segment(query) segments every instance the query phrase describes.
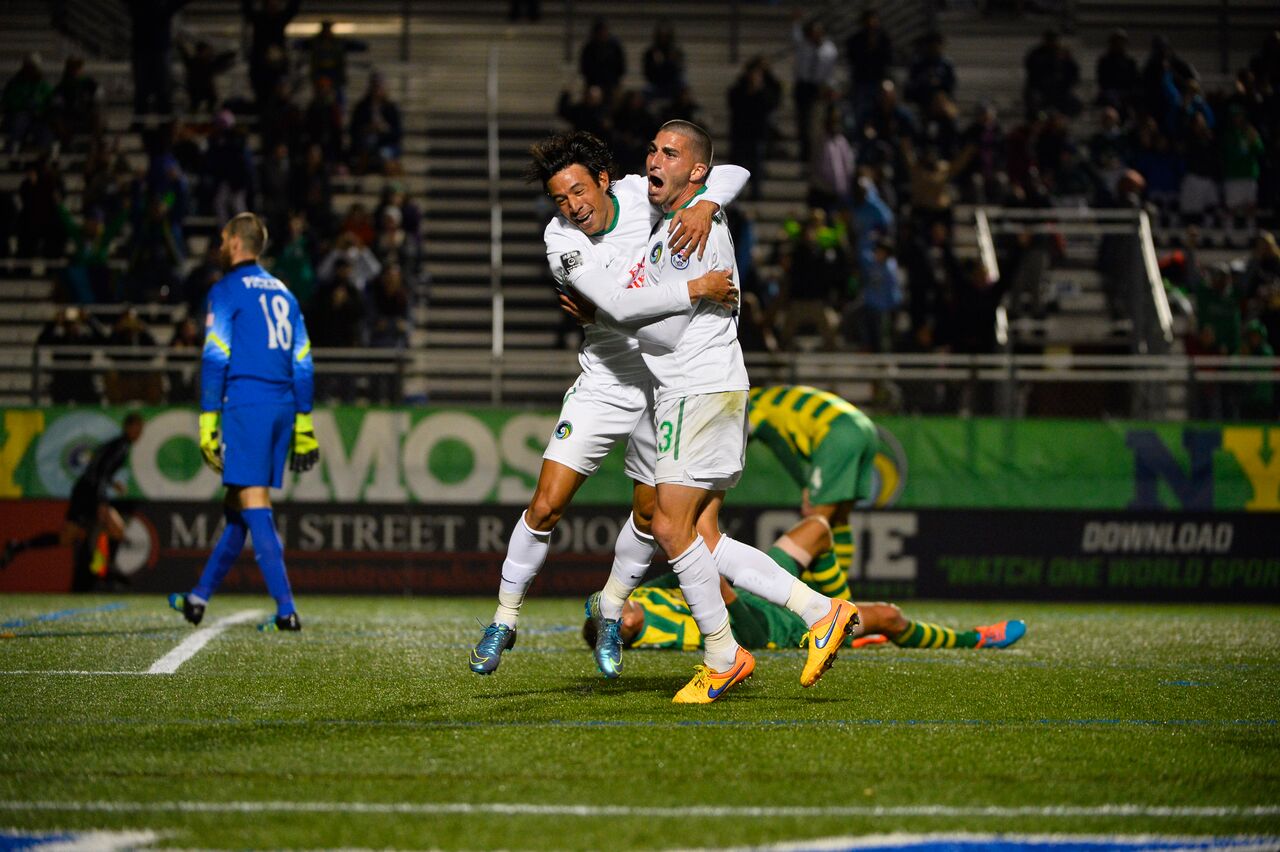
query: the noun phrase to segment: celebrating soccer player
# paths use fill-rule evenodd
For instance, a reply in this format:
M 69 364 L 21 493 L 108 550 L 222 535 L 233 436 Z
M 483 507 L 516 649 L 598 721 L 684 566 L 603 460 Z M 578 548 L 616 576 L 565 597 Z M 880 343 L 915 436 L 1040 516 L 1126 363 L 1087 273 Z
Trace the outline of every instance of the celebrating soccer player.
M 502 571 L 496 613 L 468 659 L 471 671 L 487 675 L 497 670 L 504 652 L 515 645 L 519 611 L 527 589 L 546 559 L 551 533 L 576 492 L 616 444 L 627 441 L 625 472 L 634 482 L 632 512 L 616 540 L 613 573 L 626 579 L 620 601 L 641 581 L 656 549 L 650 530 L 654 501 L 654 438 L 651 411 L 651 378 L 634 339 L 600 325 L 589 327 L 579 361 L 583 372 L 564 396 L 560 417 L 547 446 L 533 498 L 512 531 Z M 737 292 L 726 272 L 713 270 L 698 279 L 661 288 L 647 286 L 642 259 L 646 243 L 657 217 L 646 195 L 647 180 L 635 175 L 612 181 L 613 163 L 607 144 L 589 133 L 577 132 L 548 137 L 533 147 L 529 178 L 541 184 L 559 211 L 544 233 L 549 265 L 560 286 L 582 294 L 623 320 L 636 321 L 683 312 L 700 299 L 734 303 Z M 670 225 L 677 246 L 702 252 L 713 214 L 740 192 L 750 174 L 734 165 L 717 168 L 703 200 Z M 617 677 L 621 670 L 620 644 L 597 648 L 596 663 L 605 677 Z
M 269 489 L 281 487 L 286 460 L 295 472 L 310 470 L 320 456 L 312 424 L 313 372 L 310 344 L 299 305 L 287 288 L 257 261 L 267 243 L 267 230 L 260 218 L 249 212 L 233 217 L 222 230 L 221 256 L 228 273 L 210 289 L 201 378 L 200 450 L 207 465 L 221 473 L 226 490 L 224 509 L 226 525 L 194 590 L 169 595 L 169 604 L 193 624 L 199 624 L 208 603 L 251 534 L 255 556 L 269 592 L 277 605 L 276 615 L 259 625 L 261 631 L 301 630 L 271 509 Z

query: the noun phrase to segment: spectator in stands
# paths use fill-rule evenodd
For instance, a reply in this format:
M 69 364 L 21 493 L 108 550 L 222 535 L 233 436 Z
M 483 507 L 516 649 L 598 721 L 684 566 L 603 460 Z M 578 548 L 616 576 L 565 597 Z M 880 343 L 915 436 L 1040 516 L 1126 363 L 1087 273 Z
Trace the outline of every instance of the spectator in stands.
M 574 130 L 590 133 L 605 141 L 612 140 L 612 120 L 603 90 L 598 86 L 584 86 L 583 97 L 575 102 L 567 89 L 561 92 L 558 100 L 557 114 L 571 125 Z
M 340 103 L 346 103 L 347 67 L 347 53 L 367 51 L 367 45 L 356 40 L 340 37 L 334 31 L 332 20 L 323 20 L 318 33 L 302 44 L 308 56 L 310 78 L 313 83 L 318 79 L 327 78 Z
M 372 246 L 375 241 L 377 232 L 374 222 L 368 210 L 363 203 L 357 201 L 352 203 L 343 221 L 340 229 L 343 234 L 349 234 L 362 246 Z
M 1258 303 L 1260 297 L 1265 289 L 1280 287 L 1280 248 L 1273 233 L 1262 231 L 1257 234 L 1242 275 L 1241 288 L 1246 299 L 1253 303 L 1250 309 L 1256 316 L 1261 313 Z
M 81 198 L 82 209 L 100 208 L 108 219 L 121 210 L 127 203 L 131 185 L 136 176 L 126 157 L 114 147 L 115 142 L 108 143 L 101 139 L 92 141 L 83 168 L 83 188 Z
M 686 83 L 684 52 L 676 41 L 674 29 L 669 23 L 660 22 L 655 27 L 652 43 L 646 50 L 643 56 L 642 66 L 647 84 L 646 91 L 650 98 L 661 100 L 673 100 Z
M 104 377 L 105 398 L 110 405 L 138 402 L 155 405 L 161 401 L 163 394 L 163 381 L 160 373 L 147 370 L 132 369 L 154 359 L 155 339 L 134 308 L 130 307 L 121 314 L 105 343 L 106 352 L 111 362 L 124 368 L 109 370 Z
M 1251 124 L 1243 107 L 1234 103 L 1228 110 L 1228 121 L 1222 135 L 1222 164 L 1224 203 L 1229 212 L 1235 216 L 1252 218 L 1257 208 L 1259 179 L 1264 147 L 1259 131 Z
M 13 242 L 18 232 L 18 223 L 20 213 L 15 192 L 0 189 L 0 260 L 6 260 L 14 255 L 15 248 Z
M 909 141 L 904 139 L 900 146 L 909 176 L 912 216 L 924 225 L 936 220 L 950 222 L 954 195 L 951 181 L 968 166 L 964 160 L 951 161 L 940 158 L 934 149 L 924 148 L 918 155 Z
M 323 149 L 319 143 L 308 145 L 304 160 L 293 163 L 293 173 L 291 181 L 290 202 L 291 209 L 302 211 L 306 217 L 310 231 L 314 234 L 324 235 L 332 233 L 335 228 L 334 214 L 332 207 L 332 185 Z
M 212 201 L 212 211 L 216 221 L 225 222 L 238 213 L 249 210 L 253 205 L 255 173 L 253 159 L 244 133 L 236 127 L 235 116 L 228 110 L 222 110 L 215 118 L 205 157 L 203 178 L 206 184 L 205 191 Z
M 415 244 L 408 237 L 405 230 L 402 226 L 403 216 L 399 208 L 392 206 L 387 206 L 382 209 L 375 238 L 371 246 L 375 255 L 384 268 L 393 265 L 397 267 L 396 277 L 409 287 L 416 283 L 416 272 L 420 261 Z
M 691 87 L 684 85 L 679 91 L 674 99 L 668 103 L 658 116 L 659 125 L 674 120 L 681 120 L 699 124 L 703 122 L 700 113 L 701 107 L 693 98 Z
M 305 216 L 294 212 L 288 218 L 288 229 L 272 270 L 275 275 L 282 280 L 293 294 L 305 312 L 311 304 L 316 284 L 316 275 L 312 260 L 313 254 L 312 242 L 307 231 L 307 222 Z
M 366 295 L 368 311 L 369 346 L 378 348 L 406 349 L 409 343 L 409 335 L 412 329 L 412 293 L 405 284 L 400 266 L 392 262 L 383 267 L 382 272 L 369 287 Z
M 748 169 L 752 174 L 749 190 L 753 199 L 759 199 L 765 174 L 766 153 L 772 129 L 772 118 L 781 102 L 781 84 L 771 72 L 766 56 L 758 56 L 748 62 L 728 93 L 728 102 L 730 114 L 730 152 L 734 162 Z
M 314 346 L 318 348 L 353 348 L 361 345 L 365 311 L 364 302 L 352 279 L 352 265 L 345 257 L 335 261 L 332 267 L 332 275 L 316 294 L 308 321 L 309 333 Z M 350 399 L 350 377 L 326 375 L 322 370 L 316 377 L 326 392 L 322 395 Z
M 423 216 L 421 208 L 406 195 L 402 184 L 393 182 L 385 185 L 382 190 L 378 206 L 374 211 L 373 220 L 377 222 L 382 221 L 384 212 L 390 207 L 396 207 L 401 215 L 401 226 L 406 238 L 420 259 L 423 252 L 422 229 Z
M 1184 141 L 1191 131 L 1191 126 L 1197 117 L 1202 118 L 1210 132 L 1216 128 L 1216 118 L 1213 110 L 1204 95 L 1198 80 L 1186 80 L 1180 87 L 1174 87 L 1171 83 L 1168 89 L 1168 101 L 1170 105 L 1165 118 L 1164 130 L 1175 142 Z
M 208 41 L 198 40 L 193 48 L 187 40 L 179 40 L 178 47 L 185 73 L 185 84 L 189 107 L 192 112 L 214 112 L 220 105 L 216 79 L 234 65 L 236 57 L 235 51 L 216 51 Z
M 363 244 L 351 232 L 343 232 L 337 239 L 333 248 L 321 262 L 316 271 L 323 289 L 328 289 L 335 282 L 343 282 L 354 287 L 357 296 L 365 291 L 367 284 L 381 273 L 382 265 L 370 249 Z
M 800 225 L 799 232 L 783 259 L 784 273 L 779 303 L 784 318 L 781 345 L 790 350 L 801 327 L 814 327 L 821 334 L 824 350 L 833 351 L 837 348 L 841 306 L 846 295 L 850 270 L 848 245 L 844 234 L 839 228 L 828 226 L 822 210 L 812 210 L 807 221 Z
M 610 33 L 607 22 L 602 18 L 597 18 L 592 26 L 590 34 L 580 53 L 579 68 L 586 86 L 599 88 L 606 104 L 611 104 L 616 90 L 621 80 L 626 75 L 626 59 L 624 50 L 620 41 Z
M 957 175 L 963 179 L 964 191 L 976 204 L 1003 198 L 1007 187 L 1006 156 L 1007 142 L 995 108 L 991 103 L 982 103 L 977 108 L 974 120 L 962 133 L 960 139 L 960 149 L 969 165 Z
M 807 203 L 809 207 L 823 210 L 829 217 L 834 216 L 837 210 L 847 208 L 850 202 L 856 177 L 854 152 L 843 132 L 838 108 L 831 104 L 825 111 L 825 118 L 813 149 L 813 156 L 809 166 L 810 176 Z
M 868 112 L 857 118 L 860 148 L 860 163 L 875 166 L 895 163 L 898 159 L 898 140 L 905 138 L 914 138 L 916 134 L 916 123 L 910 112 L 899 103 L 897 88 L 892 80 L 883 80 L 874 101 Z
M 191 360 L 182 360 L 174 359 L 169 361 L 170 368 L 167 373 L 168 381 L 168 402 L 175 404 L 194 404 L 197 400 L 198 383 L 197 376 L 199 351 L 204 347 L 200 327 L 192 317 L 188 316 L 175 323 L 169 346 L 172 351 L 192 356 Z
M 1128 35 L 1124 29 L 1115 29 L 1109 36 L 1107 49 L 1098 58 L 1095 68 L 1095 74 L 1098 92 L 1095 102 L 1099 106 L 1115 108 L 1122 116 L 1126 115 L 1138 103 L 1142 89 L 1141 75 L 1136 60 L 1130 55 Z
M 1256 368 L 1261 374 L 1260 379 L 1242 387 L 1238 415 L 1248 419 L 1254 419 L 1274 422 L 1276 416 L 1275 395 L 1276 378 L 1272 370 L 1266 367 Z M 1266 327 L 1260 320 L 1252 320 L 1245 325 L 1239 354 L 1246 357 L 1275 358 L 1275 352 L 1270 344 Z
M 279 77 L 288 74 L 287 46 L 285 34 L 288 24 L 296 15 L 300 6 L 299 0 L 241 0 L 242 13 L 245 21 L 252 31 L 249 53 L 249 66 L 250 79 L 259 113 L 263 113 Z
M 260 116 L 258 127 L 263 150 L 269 150 L 279 143 L 287 144 L 291 159 L 297 161 L 303 159 L 311 135 L 309 121 L 311 117 L 297 102 L 293 82 L 286 77 L 278 81 L 271 97 L 271 104 L 265 115 Z M 341 146 L 342 132 L 341 128 L 342 112 L 336 101 L 327 108 L 321 107 L 314 117 L 317 122 L 317 133 L 321 138 L 320 145 L 333 144 L 337 147 Z M 335 117 L 337 122 L 336 129 L 331 130 Z
M 1025 107 L 1028 116 L 1044 111 L 1057 111 L 1069 116 L 1078 115 L 1082 108 L 1081 100 L 1073 93 L 1080 76 L 1078 64 L 1056 30 L 1049 30 L 1044 32 L 1041 42 L 1028 52 L 1024 60 L 1025 77 L 1024 96 Z
M 84 60 L 73 55 L 65 61 L 63 74 L 51 94 L 49 112 L 54 131 L 63 148 L 69 148 L 77 136 L 86 136 L 96 138 L 102 130 L 102 123 L 100 107 L 100 89 L 96 80 L 84 73 Z
M 945 40 L 940 32 L 931 32 L 922 39 L 920 50 L 910 67 L 904 93 L 907 101 L 915 104 L 922 109 L 928 105 L 936 92 L 942 91 L 954 100 L 956 81 L 956 76 L 953 64 L 944 54 Z
M 894 253 L 893 244 L 887 239 L 881 238 L 876 240 L 870 252 L 861 252 L 859 258 L 859 280 L 862 297 L 863 342 L 872 352 L 888 352 L 892 350 L 893 327 L 896 314 L 904 300 L 901 276 Z
M 1161 134 L 1154 117 L 1146 116 L 1140 121 L 1131 148 L 1131 165 L 1144 179 L 1146 186 L 1146 197 L 1161 207 L 1171 207 L 1178 201 L 1184 168 L 1182 161 L 1173 151 L 1168 139 Z
M 936 92 L 923 116 L 917 139 L 917 145 L 921 148 L 932 148 L 941 159 L 953 160 L 960 151 L 960 133 L 957 119 L 958 115 L 957 107 L 944 92 Z
M 1194 301 L 1196 320 L 1199 328 L 1212 328 L 1214 344 L 1212 354 L 1233 355 L 1239 350 L 1241 342 L 1242 322 L 1237 295 L 1233 285 L 1231 269 L 1226 263 L 1219 263 L 1208 268 L 1206 277 L 1194 282 L 1191 295 Z
M 969 258 L 961 266 L 959 276 L 956 280 L 955 309 L 950 323 L 952 351 L 970 354 L 990 354 L 996 351 L 996 313 L 1006 288 L 1004 280 L 993 282 L 980 259 Z
M 962 274 L 952 249 L 950 229 L 946 222 L 938 220 L 929 224 L 925 230 L 916 229 L 912 246 L 907 255 L 908 302 L 915 347 L 927 351 L 948 342 L 944 317 L 954 306 L 953 285 Z
M 64 231 L 70 239 L 70 251 L 63 274 L 63 282 L 70 299 L 80 304 L 109 301 L 115 296 L 109 260 L 113 244 L 127 221 L 127 210 L 119 210 L 108 222 L 99 208 L 90 209 L 80 221 L 76 220 L 64 204 L 59 203 L 58 210 Z
M 793 93 L 796 121 L 796 136 L 799 144 L 798 158 L 801 163 L 808 163 L 812 155 L 812 142 L 815 136 L 816 106 L 833 93 L 835 68 L 839 51 L 826 33 L 822 24 L 814 19 L 801 24 L 803 12 L 797 8 L 794 14 L 792 38 L 794 49 L 794 82 Z
M 1185 164 L 1185 172 L 1182 179 L 1179 200 L 1180 211 L 1186 217 L 1197 220 L 1205 214 L 1216 211 L 1220 205 L 1219 184 L 1222 162 L 1221 151 L 1203 114 L 1197 113 L 1191 121 L 1189 132 L 1182 145 L 1182 158 Z
M 55 367 L 63 367 L 53 371 L 49 384 L 50 398 L 54 404 L 77 403 L 98 403 L 98 394 L 94 384 L 93 373 L 87 369 L 67 367 L 83 367 L 88 365 L 89 357 L 85 355 L 59 355 L 57 349 L 93 346 L 100 342 L 101 336 L 77 306 L 58 308 L 55 318 L 42 329 L 35 342 L 37 347 L 46 347 L 53 350 L 52 360 Z
M 618 109 L 614 112 L 611 122 L 613 132 L 611 142 L 614 158 L 622 174 L 640 174 L 644 172 L 648 144 L 653 138 L 659 125 L 656 119 L 648 107 L 644 93 L 639 90 L 630 90 L 622 96 Z
M 182 260 L 182 253 L 177 244 L 174 230 L 169 219 L 169 209 L 163 197 L 150 196 L 141 221 L 136 223 L 130 240 L 128 269 L 123 282 L 121 297 L 125 301 L 135 303 L 168 300 L 177 289 L 179 270 Z
M 134 86 L 134 114 L 140 116 L 153 112 L 164 116 L 172 112 L 171 50 L 173 16 L 191 0 L 124 0 L 131 22 L 131 64 Z
M 1152 41 L 1150 51 L 1142 69 L 1141 81 L 1144 110 L 1147 114 L 1162 118 L 1170 109 L 1170 91 L 1179 91 L 1186 82 L 1198 78 L 1194 68 L 1174 52 L 1164 37 L 1156 36 Z
M 351 120 L 352 168 L 358 174 L 377 172 L 390 174 L 398 172 L 402 146 L 402 125 L 400 109 L 389 99 L 384 79 L 380 75 L 374 74 L 370 76 L 367 93 L 355 106 Z
M 854 187 L 851 206 L 852 222 L 855 232 L 855 249 L 859 256 L 869 255 L 877 243 L 890 238 L 894 230 L 895 215 L 881 197 L 874 181 L 867 175 L 858 178 Z
M 865 112 L 873 103 L 882 81 L 891 78 L 891 65 L 893 61 L 892 43 L 888 33 L 883 29 L 878 11 L 874 9 L 867 9 L 862 13 L 860 28 L 846 40 L 846 55 L 849 65 L 849 77 L 853 116 L 857 117 Z
M 1088 139 L 1088 155 L 1091 166 L 1095 170 L 1108 197 L 1104 202 L 1115 196 L 1117 183 L 1126 170 L 1129 157 L 1129 140 L 1121 124 L 1121 116 L 1118 108 L 1107 104 L 1099 112 L 1099 129 Z
M 222 278 L 225 272 L 222 267 L 219 240 L 210 237 L 203 255 L 187 274 L 182 285 L 182 300 L 187 306 L 190 315 L 203 318 L 206 313 L 206 306 L 208 294 L 213 285 Z
M 55 258 L 63 255 L 65 237 L 60 226 L 57 207 L 63 195 L 63 180 L 54 162 L 46 155 L 42 155 L 26 168 L 18 193 L 22 211 L 18 221 L 17 236 L 18 256 L 26 258 Z
M 29 53 L 24 58 L 18 71 L 7 82 L 0 97 L 0 109 L 3 113 L 3 130 L 6 136 L 8 153 L 15 153 L 27 145 L 41 150 L 49 144 L 51 137 L 48 113 L 52 90 L 44 77 L 39 54 Z
M 287 231 L 290 205 L 291 166 L 288 147 L 285 143 L 279 142 L 267 149 L 267 155 L 261 159 L 257 172 L 257 185 L 260 201 L 256 206 L 258 213 L 266 222 L 269 235 L 283 234 Z
M 319 145 L 324 157 L 328 162 L 337 162 L 340 158 L 343 150 L 344 118 L 342 108 L 329 80 L 323 77 L 313 81 L 313 97 L 304 114 L 304 138 L 309 145 Z

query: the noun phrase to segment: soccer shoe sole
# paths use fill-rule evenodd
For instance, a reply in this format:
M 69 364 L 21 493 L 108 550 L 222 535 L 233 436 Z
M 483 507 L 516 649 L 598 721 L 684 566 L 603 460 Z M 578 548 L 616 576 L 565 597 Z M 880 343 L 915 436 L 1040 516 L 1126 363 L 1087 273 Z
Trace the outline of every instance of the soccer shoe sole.
M 856 606 L 847 601 L 835 601 L 834 605 L 838 607 L 837 613 L 831 617 L 831 624 L 821 638 L 817 637 L 817 627 L 811 630 L 809 652 L 800 680 L 802 687 L 808 688 L 816 684 L 833 665 L 840 649 L 859 622 L 859 618 Z

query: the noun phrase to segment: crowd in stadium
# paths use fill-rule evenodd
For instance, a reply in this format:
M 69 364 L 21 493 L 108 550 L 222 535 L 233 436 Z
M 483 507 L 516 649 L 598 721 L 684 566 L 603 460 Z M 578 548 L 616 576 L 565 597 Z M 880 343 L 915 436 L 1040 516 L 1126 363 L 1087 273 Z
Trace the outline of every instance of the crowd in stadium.
M 757 350 L 795 347 L 800 331 L 816 332 L 824 349 L 992 352 L 996 308 L 1007 296 L 1011 311 L 1042 315 L 1046 309 L 1038 281 L 1024 282 L 1058 248 L 1051 237 L 1014 238 L 998 245 L 1002 275 L 994 284 L 980 262 L 956 257 L 953 233 L 955 204 L 1128 207 L 1150 205 L 1162 222 L 1186 225 L 1181 248 L 1162 259 L 1173 297 L 1198 319 L 1186 343 L 1190 352 L 1268 354 L 1280 333 L 1280 252 L 1256 214 L 1280 209 L 1280 33 L 1270 34 L 1229 91 L 1205 91 L 1195 69 L 1159 38 L 1140 59 L 1119 30 L 1096 60 L 1095 88 L 1082 86 L 1079 61 L 1054 31 L 1026 55 L 1022 115 L 1001 115 L 986 101 L 967 117 L 955 105 L 962 86 L 941 34 L 931 33 L 910 49 L 894 43 L 871 10 L 841 50 L 818 23 L 795 19 L 795 75 L 787 87 L 763 55 L 748 60 L 727 92 L 729 148 L 719 156 L 753 170 L 748 199 L 768 197 L 770 160 L 798 158 L 808 183 L 807 214 L 788 221 L 783 234 L 762 233 L 741 207 L 730 207 L 743 283 L 743 346 Z M 172 16 L 183 3 L 134 17 L 134 103 L 147 166 L 134 170 L 101 118 L 99 86 L 73 57 L 53 82 L 32 55 L 2 90 L 5 151 L 24 156 L 25 174 L 16 192 L 0 193 L 0 256 L 63 259 L 55 299 L 64 304 L 161 302 L 188 305 L 194 318 L 218 269 L 216 235 L 205 256 L 187 257 L 191 222 L 222 222 L 243 208 L 263 214 L 273 234 L 274 270 L 299 297 L 316 347 L 406 347 L 423 278 L 422 213 L 397 182 L 403 135 L 400 110 L 375 72 L 362 93 L 348 93 L 347 55 L 365 47 L 324 25 L 316 36 L 291 43 L 284 32 L 299 2 L 245 0 L 251 100 L 219 94 L 236 54 L 173 36 Z M 601 19 L 580 49 L 581 93 L 561 92 L 557 113 L 570 124 L 608 139 L 623 173 L 642 170 L 646 145 L 661 122 L 675 117 L 700 121 L 677 32 L 663 23 L 641 54 L 644 87 L 626 89 L 629 51 Z M 384 175 L 386 185 L 376 208 L 334 209 L 333 181 L 349 175 Z M 83 201 L 76 213 L 65 207 L 58 151 L 83 151 Z M 1239 264 L 1205 269 L 1196 252 L 1207 225 L 1241 251 Z M 180 59 L 188 114 L 204 118 L 157 120 L 173 113 L 171 67 Z M 67 336 L 65 314 L 41 338 L 51 344 Z M 121 331 L 89 328 L 72 336 L 100 341 Z M 790 98 L 795 124 L 782 128 L 781 108 Z

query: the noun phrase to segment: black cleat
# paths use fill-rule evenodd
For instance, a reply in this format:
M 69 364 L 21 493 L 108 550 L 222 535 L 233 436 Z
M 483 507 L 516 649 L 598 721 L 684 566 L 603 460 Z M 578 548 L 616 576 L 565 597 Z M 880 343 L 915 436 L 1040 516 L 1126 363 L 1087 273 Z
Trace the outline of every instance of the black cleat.
M 181 612 L 186 620 L 193 625 L 199 625 L 205 612 L 205 605 L 196 603 L 190 600 L 189 596 L 181 593 L 171 593 L 168 598 L 169 606 L 176 611 Z
M 301 630 L 302 626 L 299 618 L 296 612 L 285 616 L 277 616 L 266 621 L 258 625 L 258 630 L 262 632 L 272 632 L 289 631 L 296 632 Z

